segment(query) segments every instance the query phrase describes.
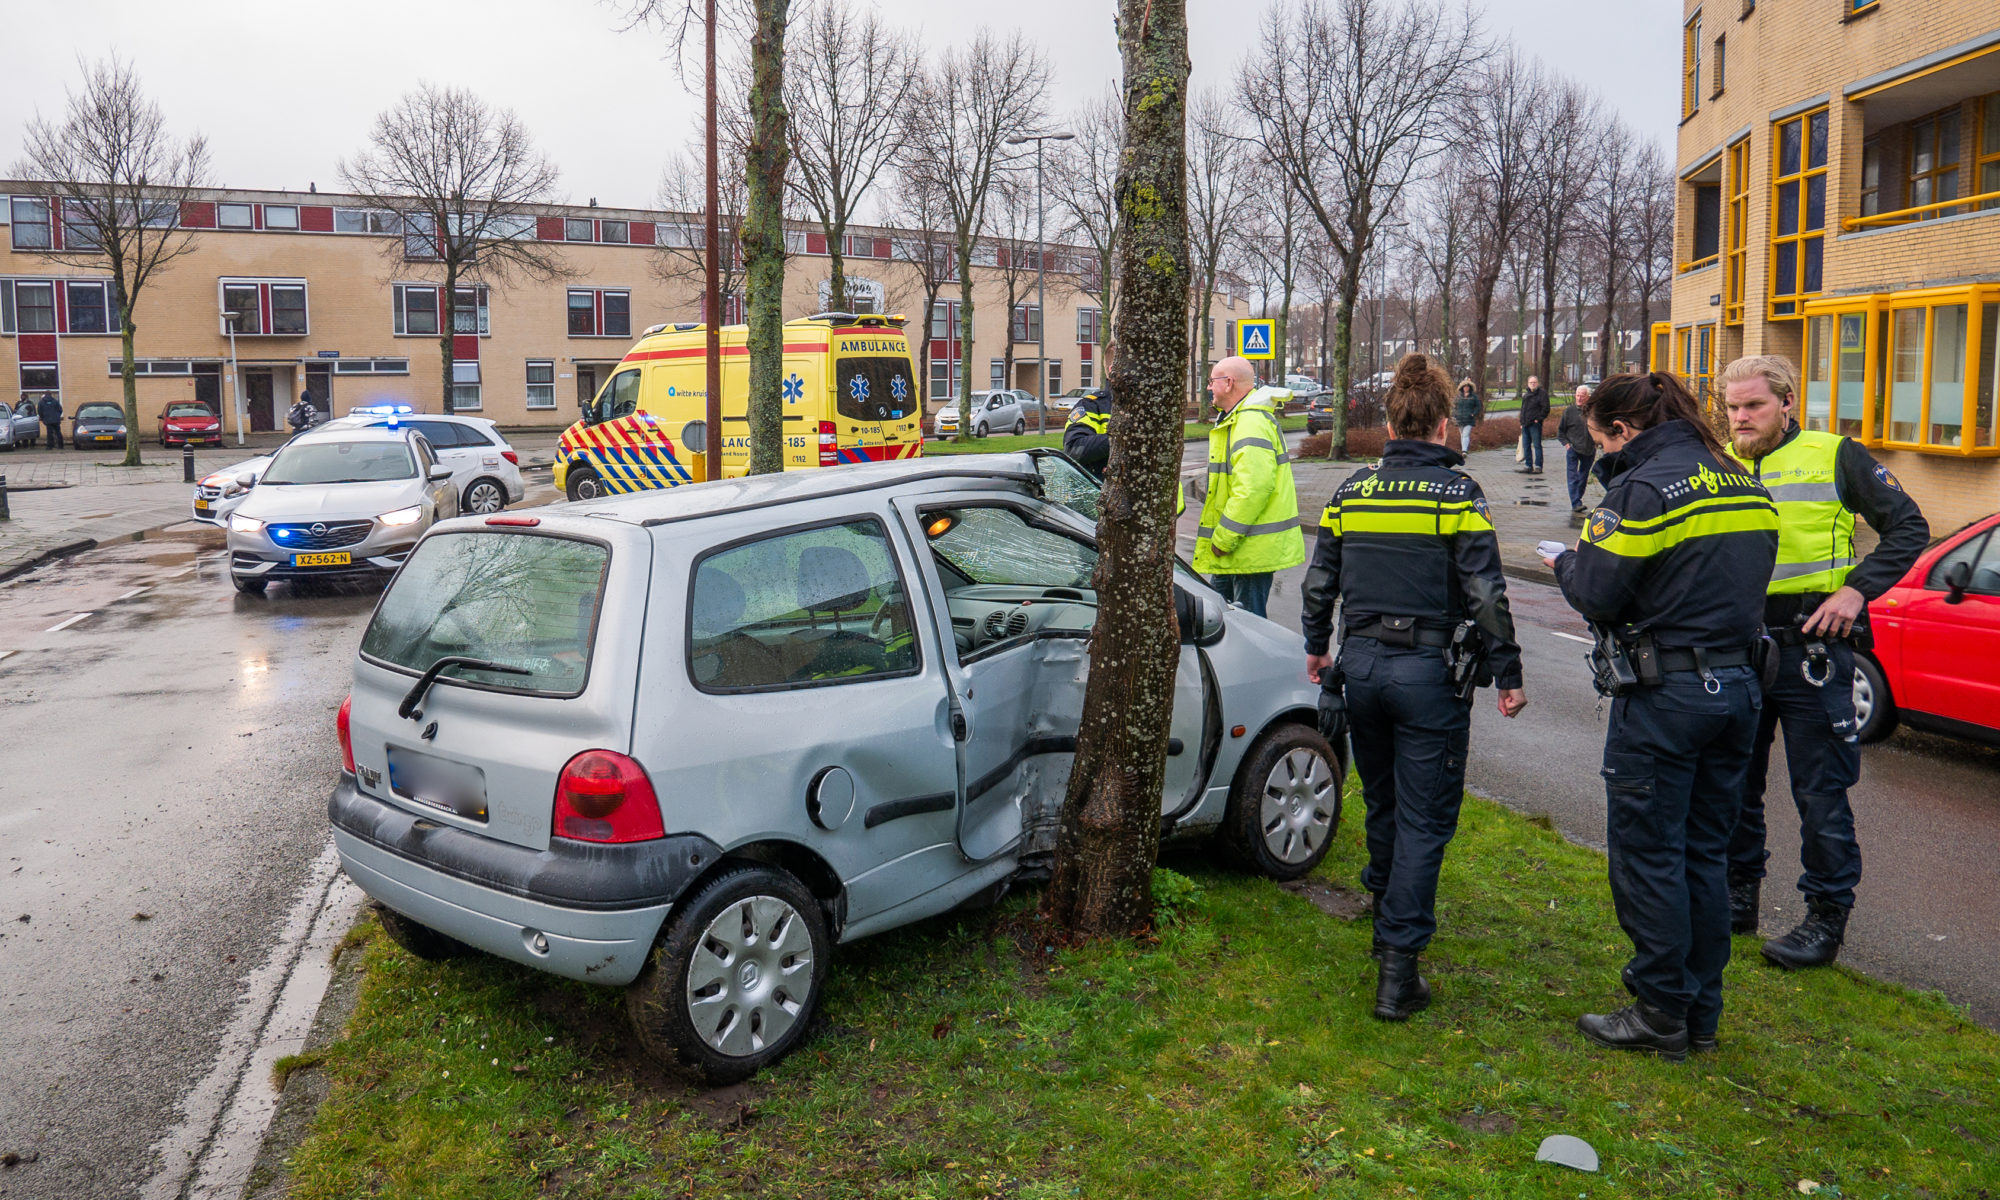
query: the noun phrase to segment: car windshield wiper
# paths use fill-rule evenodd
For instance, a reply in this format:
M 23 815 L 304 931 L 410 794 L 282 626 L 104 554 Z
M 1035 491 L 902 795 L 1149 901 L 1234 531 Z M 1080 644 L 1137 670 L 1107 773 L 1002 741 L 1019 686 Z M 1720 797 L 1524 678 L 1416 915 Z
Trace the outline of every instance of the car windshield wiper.
M 439 658 L 420 677 L 398 706 L 398 716 L 407 719 L 420 719 L 419 705 L 430 688 L 443 671 L 452 667 L 462 667 L 492 672 L 520 675 L 532 675 L 532 671 L 526 668 L 473 657 L 452 655 Z

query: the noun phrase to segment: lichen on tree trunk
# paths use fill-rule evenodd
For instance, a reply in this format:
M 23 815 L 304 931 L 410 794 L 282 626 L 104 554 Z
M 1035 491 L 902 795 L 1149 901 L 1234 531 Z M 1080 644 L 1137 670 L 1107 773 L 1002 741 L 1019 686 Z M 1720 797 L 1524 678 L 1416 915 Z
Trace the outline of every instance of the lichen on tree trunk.
M 1118 26 L 1124 67 L 1125 148 L 1118 180 L 1119 240 L 1126 247 L 1113 340 L 1111 447 L 1098 527 L 1097 619 L 1090 644 L 1090 667 L 1077 750 L 1059 828 L 1053 878 L 1044 905 L 1053 921 L 1080 936 L 1125 936 L 1141 931 L 1152 921 L 1151 874 L 1158 850 L 1161 801 L 1178 650 L 1172 579 L 1176 530 L 1174 492 L 1182 450 L 1180 407 L 1188 366 L 1189 259 L 1186 232 L 1186 90 L 1189 68 L 1184 0 L 1121 0 Z
M 741 231 L 748 295 L 748 415 L 751 475 L 783 471 L 784 459 L 782 419 L 784 250 L 783 201 L 789 154 L 787 115 L 782 88 L 785 31 L 790 0 L 755 0 L 755 28 L 751 41 L 751 82 L 748 97 L 752 133 L 746 150 L 747 202 Z

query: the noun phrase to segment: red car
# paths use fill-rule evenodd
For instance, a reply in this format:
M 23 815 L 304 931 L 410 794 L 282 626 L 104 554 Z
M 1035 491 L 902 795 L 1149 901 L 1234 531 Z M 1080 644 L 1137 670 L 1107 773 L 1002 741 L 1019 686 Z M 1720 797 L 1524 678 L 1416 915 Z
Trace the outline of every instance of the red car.
M 1901 581 L 1869 606 L 1875 643 L 1872 653 L 1856 656 L 1855 699 L 1859 741 L 1872 742 L 1887 736 L 1901 720 L 1914 727 L 2000 746 L 2000 513 L 1965 527 L 1929 548 Z
M 160 418 L 159 443 L 164 447 L 180 444 L 199 444 L 210 441 L 218 446 L 222 444 L 222 429 L 219 416 L 199 402 L 184 401 L 170 403 Z

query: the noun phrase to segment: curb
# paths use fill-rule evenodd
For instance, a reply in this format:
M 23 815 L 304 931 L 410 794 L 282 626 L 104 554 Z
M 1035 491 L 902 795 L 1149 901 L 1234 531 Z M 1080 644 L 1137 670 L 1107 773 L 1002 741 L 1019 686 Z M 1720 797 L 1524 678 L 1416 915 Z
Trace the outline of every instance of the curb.
M 48 550 L 0 562 L 0 581 L 4 581 L 33 570 L 46 563 L 87 551 L 100 545 L 96 539 L 85 538 L 76 541 L 62 544 Z M 158 526 L 161 530 L 167 526 Z

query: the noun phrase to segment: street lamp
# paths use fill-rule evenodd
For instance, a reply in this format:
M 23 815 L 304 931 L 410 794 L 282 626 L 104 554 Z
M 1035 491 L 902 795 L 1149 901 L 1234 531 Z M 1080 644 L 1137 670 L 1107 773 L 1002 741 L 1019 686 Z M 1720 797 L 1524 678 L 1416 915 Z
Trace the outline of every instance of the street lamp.
M 241 314 L 234 310 L 225 310 L 221 313 L 227 329 L 230 348 L 230 368 L 238 442 L 239 448 L 245 444 L 245 414 L 235 338 L 237 323 Z
M 1046 410 L 1048 383 L 1048 366 L 1046 358 L 1046 319 L 1045 286 L 1046 248 L 1043 225 L 1044 216 L 1042 183 L 1043 143 L 1047 140 L 1072 140 L 1075 135 L 1069 131 L 1043 134 L 1011 136 L 1004 140 L 1010 145 L 1019 145 L 1032 141 L 1037 145 L 1036 160 L 1037 235 L 1037 332 L 1039 384 L 1038 388 L 1037 435 L 1046 433 Z

